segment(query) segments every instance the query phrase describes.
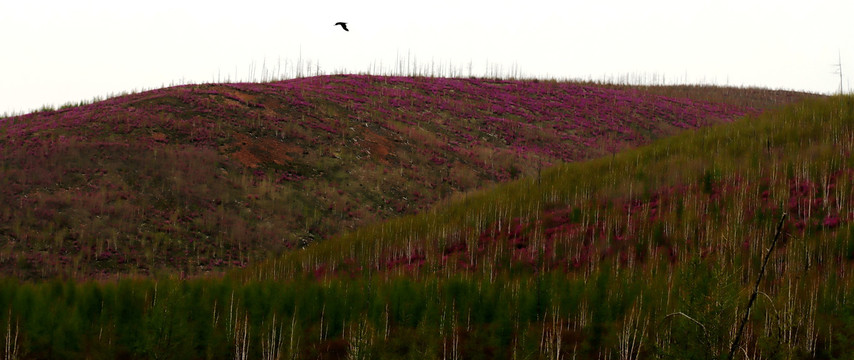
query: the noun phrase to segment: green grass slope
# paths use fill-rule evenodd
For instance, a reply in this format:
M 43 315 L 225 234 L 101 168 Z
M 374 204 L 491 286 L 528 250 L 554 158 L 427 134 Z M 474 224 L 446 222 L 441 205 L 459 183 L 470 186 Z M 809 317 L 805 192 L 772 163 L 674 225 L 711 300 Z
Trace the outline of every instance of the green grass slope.
M 651 145 L 590 161 L 556 166 L 541 174 L 458 197 L 426 213 L 375 224 L 223 276 L 185 280 L 170 278 L 78 283 L 70 282 L 23 283 L 14 279 L 0 283 L 0 324 L 6 324 L 5 351 L 26 358 L 319 358 L 404 359 L 408 358 L 529 359 L 725 359 L 777 223 L 786 212 L 782 238 L 774 251 L 736 354 L 737 358 L 812 359 L 850 358 L 853 354 L 854 312 L 851 270 L 854 259 L 854 155 L 854 97 L 836 97 L 802 102 L 778 111 L 657 141 Z
M 645 143 L 680 131 L 729 121 L 772 104 L 806 95 L 769 92 L 764 102 L 736 105 L 690 100 L 707 89 L 675 99 L 647 93 L 560 82 L 358 76 L 327 76 L 261 84 L 188 85 L 123 96 L 87 105 L 0 119 L 0 268 L 5 274 L 39 278 L 57 275 L 81 277 L 172 272 L 195 274 L 239 266 L 377 221 L 426 210 L 442 198 L 533 173 L 552 164 L 591 158 Z

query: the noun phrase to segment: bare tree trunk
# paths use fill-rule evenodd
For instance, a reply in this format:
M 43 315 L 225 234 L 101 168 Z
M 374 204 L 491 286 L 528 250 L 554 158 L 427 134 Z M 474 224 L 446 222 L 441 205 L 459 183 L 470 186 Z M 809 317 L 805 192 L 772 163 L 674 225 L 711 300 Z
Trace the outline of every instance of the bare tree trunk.
M 780 236 L 783 224 L 787 214 L 783 213 L 777 226 L 774 238 L 769 248 L 764 257 L 763 263 L 758 277 L 755 283 L 754 289 L 749 300 L 745 313 L 742 319 L 728 355 L 727 359 L 732 360 L 735 352 L 739 347 L 744 328 L 749 317 L 750 310 L 756 299 L 759 291 L 760 283 L 773 250 Z

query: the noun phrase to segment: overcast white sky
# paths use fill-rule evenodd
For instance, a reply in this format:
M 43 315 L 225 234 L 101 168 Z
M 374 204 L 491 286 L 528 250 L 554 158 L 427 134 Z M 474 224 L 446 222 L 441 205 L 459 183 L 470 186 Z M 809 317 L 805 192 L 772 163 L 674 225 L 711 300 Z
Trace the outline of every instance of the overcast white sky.
M 293 75 L 293 64 L 300 58 L 320 65 L 323 72 L 363 72 L 372 67 L 394 71 L 396 60 L 408 57 L 420 64 L 452 64 L 467 75 L 470 62 L 474 75 L 483 75 L 488 66 L 509 76 L 514 65 L 525 75 L 540 77 L 611 79 L 629 76 L 635 78 L 663 77 L 668 82 L 697 82 L 790 89 L 827 93 L 839 91 L 839 77 L 833 69 L 841 54 L 846 92 L 854 73 L 854 27 L 850 22 L 854 9 L 853 0 L 772 1 L 760 0 L 675 1 L 655 0 L 556 1 L 552 0 L 491 1 L 435 0 L 421 2 L 381 0 L 318 1 L 262 0 L 227 1 L 151 0 L 145 1 L 87 0 L 0 1 L 0 113 L 28 111 L 47 105 L 55 106 L 119 92 L 156 88 L 174 83 L 261 79 L 263 75 Z M 349 22 L 349 33 L 332 25 L 339 20 Z

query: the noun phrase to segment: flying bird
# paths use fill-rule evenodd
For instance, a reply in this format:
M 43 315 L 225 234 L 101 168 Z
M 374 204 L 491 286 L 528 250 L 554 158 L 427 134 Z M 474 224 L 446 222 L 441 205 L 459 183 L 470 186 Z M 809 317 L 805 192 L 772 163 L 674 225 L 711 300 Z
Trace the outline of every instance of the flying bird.
M 336 26 L 340 25 L 345 31 L 349 31 L 346 25 L 348 23 L 344 22 L 338 22 L 333 25 Z

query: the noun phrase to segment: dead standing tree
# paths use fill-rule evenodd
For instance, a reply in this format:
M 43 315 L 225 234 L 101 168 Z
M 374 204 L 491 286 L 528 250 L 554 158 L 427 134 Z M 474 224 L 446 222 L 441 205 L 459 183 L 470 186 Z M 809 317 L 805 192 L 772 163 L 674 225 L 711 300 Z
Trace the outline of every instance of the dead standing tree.
M 764 257 L 763 263 L 758 277 L 755 283 L 753 291 L 749 299 L 744 315 L 741 320 L 738 330 L 734 339 L 727 358 L 728 360 L 732 360 L 735 352 L 739 347 L 744 328 L 749 317 L 751 308 L 756 300 L 759 290 L 760 283 L 765 272 L 769 260 L 775 246 L 780 236 L 783 224 L 787 214 L 783 213 L 777 226 L 774 238 L 769 248 Z

